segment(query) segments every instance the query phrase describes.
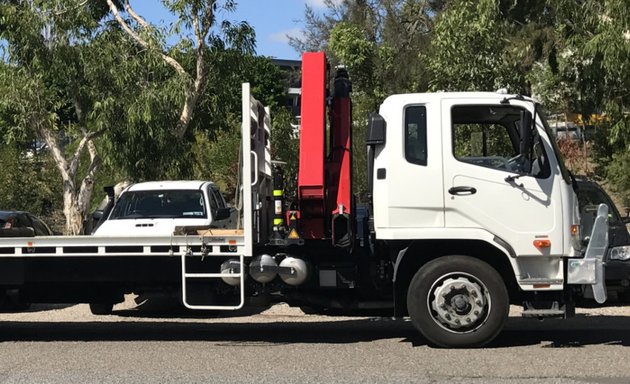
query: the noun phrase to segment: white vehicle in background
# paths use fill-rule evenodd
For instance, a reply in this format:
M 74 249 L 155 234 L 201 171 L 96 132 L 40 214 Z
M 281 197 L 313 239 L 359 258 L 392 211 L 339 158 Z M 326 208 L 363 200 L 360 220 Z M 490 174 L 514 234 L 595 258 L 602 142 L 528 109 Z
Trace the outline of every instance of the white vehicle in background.
M 128 187 L 123 191 L 109 214 L 93 233 L 94 236 L 167 236 L 172 235 L 176 227 L 187 226 L 206 228 L 229 228 L 232 223 L 231 216 L 231 211 L 215 184 L 207 181 L 154 181 L 135 184 Z

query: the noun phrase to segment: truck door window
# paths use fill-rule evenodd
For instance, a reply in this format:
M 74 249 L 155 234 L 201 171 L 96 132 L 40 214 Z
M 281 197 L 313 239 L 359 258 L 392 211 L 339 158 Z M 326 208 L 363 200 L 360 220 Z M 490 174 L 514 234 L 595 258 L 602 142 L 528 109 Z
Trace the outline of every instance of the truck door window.
M 405 156 L 406 160 L 412 163 L 427 166 L 427 143 L 426 120 L 426 106 L 410 106 L 405 109 Z
M 520 138 L 519 134 L 520 116 L 522 109 L 514 106 L 468 106 L 457 106 L 452 109 L 452 123 L 453 153 L 456 159 L 463 162 L 485 167 L 517 173 L 524 173 L 531 170 L 531 174 L 538 177 L 546 177 L 545 167 L 548 168 L 543 147 L 539 137 L 535 135 L 531 156 L 520 156 Z

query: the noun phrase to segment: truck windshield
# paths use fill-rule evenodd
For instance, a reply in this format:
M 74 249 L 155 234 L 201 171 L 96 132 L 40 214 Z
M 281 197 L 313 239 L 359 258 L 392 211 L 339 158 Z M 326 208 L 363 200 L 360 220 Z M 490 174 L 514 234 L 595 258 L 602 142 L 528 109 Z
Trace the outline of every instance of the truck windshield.
M 160 190 L 158 191 L 129 191 L 121 195 L 111 215 L 110 220 L 123 219 L 156 218 L 207 218 L 204 199 L 202 192 L 198 190 Z
M 545 114 L 539 103 L 535 105 L 536 110 L 536 114 L 542 122 L 545 131 L 550 140 L 552 147 L 558 161 L 563 179 L 567 184 L 571 184 L 572 180 L 569 172 L 565 165 L 563 158 L 556 141 L 552 131 L 549 125 Z

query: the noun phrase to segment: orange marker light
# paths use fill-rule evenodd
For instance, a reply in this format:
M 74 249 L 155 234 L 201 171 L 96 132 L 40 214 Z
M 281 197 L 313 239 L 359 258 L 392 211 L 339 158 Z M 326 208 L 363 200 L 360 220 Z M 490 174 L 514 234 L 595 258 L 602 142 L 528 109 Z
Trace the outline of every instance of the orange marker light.
M 550 248 L 551 246 L 551 241 L 547 239 L 539 239 L 533 241 L 533 245 L 537 248 Z
M 228 244 L 232 245 L 236 245 L 236 240 L 228 240 Z
M 572 235 L 576 235 L 577 234 L 579 229 L 579 225 L 572 225 L 571 228 L 571 233 Z

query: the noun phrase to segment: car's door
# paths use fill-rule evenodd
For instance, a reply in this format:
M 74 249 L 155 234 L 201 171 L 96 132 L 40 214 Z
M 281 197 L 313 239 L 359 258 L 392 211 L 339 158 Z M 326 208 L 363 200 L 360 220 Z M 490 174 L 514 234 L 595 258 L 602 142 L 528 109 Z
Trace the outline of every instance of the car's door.
M 28 214 L 30 215 L 28 215 L 32 223 L 36 236 L 50 236 L 52 235 L 52 231 L 48 228 L 46 224 L 45 224 L 35 216 Z
M 213 222 L 212 220 L 212 225 L 219 228 L 224 228 L 228 227 L 231 218 L 229 214 L 229 209 L 226 204 L 221 194 L 216 186 L 209 184 L 207 193 L 212 212 Z

